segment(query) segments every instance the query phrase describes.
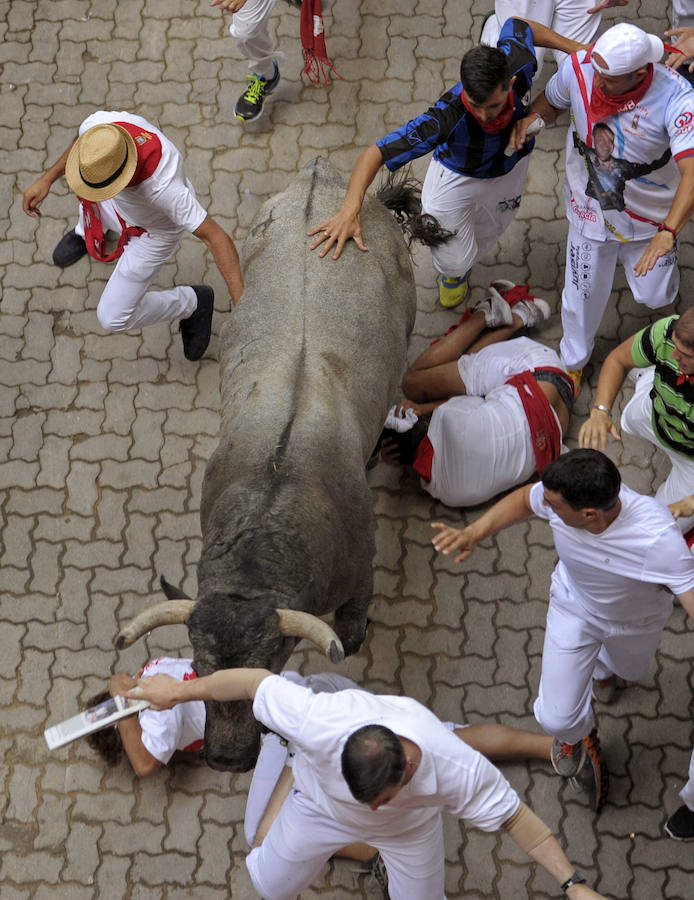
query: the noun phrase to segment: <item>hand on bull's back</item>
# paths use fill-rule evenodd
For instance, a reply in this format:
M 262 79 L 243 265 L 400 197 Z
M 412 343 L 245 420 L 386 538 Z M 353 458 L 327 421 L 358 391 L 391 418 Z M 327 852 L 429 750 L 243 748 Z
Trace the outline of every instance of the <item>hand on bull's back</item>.
M 322 258 L 327 255 L 334 246 L 335 250 L 332 256 L 333 260 L 337 260 L 340 256 L 344 246 L 349 239 L 353 239 L 360 250 L 366 252 L 368 249 L 363 241 L 359 212 L 349 212 L 343 207 L 337 214 L 308 232 L 308 236 L 319 235 L 316 241 L 310 246 L 311 251 L 322 245 L 319 255 Z

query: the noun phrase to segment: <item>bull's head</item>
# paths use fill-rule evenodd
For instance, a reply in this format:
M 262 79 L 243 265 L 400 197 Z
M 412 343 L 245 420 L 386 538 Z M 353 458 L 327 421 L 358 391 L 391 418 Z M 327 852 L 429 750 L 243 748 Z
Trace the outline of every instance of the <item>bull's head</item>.
M 238 667 L 257 667 L 279 672 L 299 639 L 305 638 L 314 643 L 335 664 L 345 657 L 341 642 L 331 627 L 317 617 L 298 610 L 276 607 L 268 600 L 252 600 L 227 594 L 214 593 L 193 601 L 161 580 L 168 596 L 176 598 L 155 605 L 142 612 L 119 632 L 115 645 L 120 649 L 129 646 L 139 637 L 157 627 L 170 624 L 187 624 L 190 640 L 194 650 L 194 664 L 197 674 L 202 676 L 218 669 Z M 245 772 L 255 764 L 259 748 L 260 728 L 253 716 L 250 702 L 239 701 L 231 703 L 208 702 L 205 738 L 205 754 L 208 764 L 214 768 Z

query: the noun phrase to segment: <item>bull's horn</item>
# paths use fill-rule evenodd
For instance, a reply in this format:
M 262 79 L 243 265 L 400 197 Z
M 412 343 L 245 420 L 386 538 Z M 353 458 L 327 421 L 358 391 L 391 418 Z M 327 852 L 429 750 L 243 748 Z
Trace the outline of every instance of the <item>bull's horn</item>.
M 343 660 L 345 656 L 343 645 L 333 629 L 326 623 L 317 617 L 305 612 L 283 608 L 277 608 L 276 612 L 279 618 L 279 631 L 285 636 L 304 638 L 312 642 L 335 664 Z
M 151 606 L 138 615 L 126 626 L 120 631 L 116 639 L 116 649 L 124 649 L 136 641 L 139 637 L 157 627 L 170 624 L 185 624 L 193 609 L 195 602 L 191 600 L 170 600 Z

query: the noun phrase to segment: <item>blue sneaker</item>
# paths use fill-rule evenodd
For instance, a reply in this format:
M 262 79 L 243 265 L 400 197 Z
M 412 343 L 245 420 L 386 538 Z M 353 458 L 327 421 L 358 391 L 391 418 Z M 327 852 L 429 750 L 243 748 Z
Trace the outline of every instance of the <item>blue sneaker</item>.
M 280 76 L 277 62 L 274 62 L 274 73 L 270 81 L 256 74 L 247 75 L 248 85 L 246 90 L 236 102 L 234 114 L 237 119 L 246 122 L 256 119 L 261 114 L 265 97 L 273 91 L 279 82 Z

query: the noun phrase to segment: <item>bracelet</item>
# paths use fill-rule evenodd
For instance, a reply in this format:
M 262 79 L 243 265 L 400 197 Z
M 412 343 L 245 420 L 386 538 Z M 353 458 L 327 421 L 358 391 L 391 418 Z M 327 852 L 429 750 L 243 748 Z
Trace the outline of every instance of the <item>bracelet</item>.
M 592 409 L 596 409 L 601 411 L 605 413 L 611 418 L 611 409 L 602 404 L 595 404 L 592 408 Z
M 577 884 L 585 884 L 586 880 L 585 876 L 576 869 L 571 876 L 561 885 L 561 889 L 564 894 L 566 894 L 566 891 L 571 887 Z
M 664 223 L 658 225 L 657 230 L 659 233 L 665 231 L 671 234 L 676 241 L 677 235 L 677 231 Z

